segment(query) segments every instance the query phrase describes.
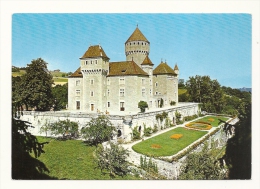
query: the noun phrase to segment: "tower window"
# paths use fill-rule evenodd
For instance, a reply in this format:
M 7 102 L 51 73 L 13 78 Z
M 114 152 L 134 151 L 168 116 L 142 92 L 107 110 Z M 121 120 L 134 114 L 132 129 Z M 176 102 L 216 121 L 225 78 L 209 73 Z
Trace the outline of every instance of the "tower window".
M 86 61 L 85 64 L 86 66 L 88 63 L 88 61 Z
M 139 41 L 138 44 L 139 46 Z
M 107 91 L 107 96 L 109 96 L 110 92 L 109 88 Z
M 142 95 L 144 98 L 145 94 L 145 88 L 143 88 L 142 91 Z
M 96 59 L 95 61 L 96 65 L 98 62 Z
M 124 89 L 120 89 L 120 97 L 124 97 L 125 96 L 125 92 Z
M 80 80 L 77 80 L 76 82 L 76 86 L 79 86 L 80 84 Z
M 76 90 L 76 96 L 80 96 L 80 90 Z
M 80 101 L 76 101 L 76 109 L 79 110 L 80 108 Z
M 94 92 L 92 90 L 91 92 L 91 96 L 93 97 L 94 96 Z
M 108 102 L 107 105 L 107 107 L 110 107 L 110 102 Z

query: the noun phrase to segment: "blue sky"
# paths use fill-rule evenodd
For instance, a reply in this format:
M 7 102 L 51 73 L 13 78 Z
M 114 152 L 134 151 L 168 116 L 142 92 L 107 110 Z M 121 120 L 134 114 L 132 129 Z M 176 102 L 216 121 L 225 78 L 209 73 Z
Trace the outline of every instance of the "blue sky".
M 217 79 L 221 85 L 236 88 L 252 86 L 251 78 L 252 66 L 252 27 L 252 18 L 250 14 L 138 14 L 71 14 L 31 14 L 13 14 L 12 19 L 12 65 L 22 67 L 31 62 L 32 59 L 43 58 L 48 64 L 49 70 L 59 69 L 66 72 L 74 72 L 79 66 L 79 59 L 84 53 L 90 45 L 100 44 L 110 59 L 110 61 L 120 61 L 125 60 L 124 47 L 125 42 L 135 29 L 137 24 L 139 28 L 150 42 L 150 58 L 154 64 L 154 68 L 159 64 L 161 60 L 166 61 L 172 68 L 177 62 L 180 72 L 179 78 L 187 80 L 190 76 L 201 75 L 208 75 L 213 79 Z

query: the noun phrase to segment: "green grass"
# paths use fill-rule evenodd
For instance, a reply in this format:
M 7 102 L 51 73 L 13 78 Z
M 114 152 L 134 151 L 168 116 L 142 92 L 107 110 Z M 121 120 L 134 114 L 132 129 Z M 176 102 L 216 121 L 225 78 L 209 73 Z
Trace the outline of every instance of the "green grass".
M 58 72 L 50 71 L 50 72 L 53 76 L 54 77 L 62 77 L 62 74 L 68 74 L 65 72 Z
M 229 118 L 221 116 L 207 116 L 205 117 L 204 117 L 200 119 L 196 120 L 196 122 L 199 121 L 207 122 L 211 124 L 213 127 L 217 127 L 219 124 L 219 119 L 224 120 L 222 121 L 227 121 Z M 208 119 L 211 119 L 215 121 L 211 121 Z
M 25 70 L 20 70 L 20 72 L 12 72 L 12 76 L 15 77 L 24 75 L 26 72 Z
M 68 78 L 56 77 L 53 78 L 54 82 L 68 82 Z
M 45 145 L 44 148 L 45 153 L 41 155 L 38 159 L 43 162 L 50 171 L 49 176 L 54 177 L 59 179 L 80 180 L 106 180 L 110 179 L 109 175 L 101 173 L 100 169 L 95 169 L 94 159 L 93 157 L 93 153 L 96 147 L 91 147 L 86 145 L 80 140 L 75 140 L 59 141 L 54 139 L 42 137 L 38 137 L 40 142 L 46 141 L 50 141 L 50 143 Z M 124 177 L 117 177 L 113 179 L 120 180 L 137 180 L 138 178 L 128 175 Z
M 178 95 L 179 95 L 183 94 L 187 92 L 187 89 L 178 89 Z
M 184 128 L 180 127 L 154 137 L 141 142 L 133 146 L 133 150 L 137 152 L 145 155 L 157 157 L 162 156 L 170 156 L 175 154 L 189 145 L 203 136 L 207 133 L 207 131 L 203 131 L 187 130 Z M 184 136 L 178 140 L 169 138 L 174 134 L 181 134 Z M 151 148 L 152 143 L 153 144 L 157 144 L 161 146 L 161 148 L 157 149 Z

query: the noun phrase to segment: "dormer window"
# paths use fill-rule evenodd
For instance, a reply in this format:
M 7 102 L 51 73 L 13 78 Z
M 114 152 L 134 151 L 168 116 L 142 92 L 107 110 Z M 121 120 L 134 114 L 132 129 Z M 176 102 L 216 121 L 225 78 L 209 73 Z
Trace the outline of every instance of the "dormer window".
M 88 61 L 86 61 L 85 64 L 86 66 L 88 63 Z

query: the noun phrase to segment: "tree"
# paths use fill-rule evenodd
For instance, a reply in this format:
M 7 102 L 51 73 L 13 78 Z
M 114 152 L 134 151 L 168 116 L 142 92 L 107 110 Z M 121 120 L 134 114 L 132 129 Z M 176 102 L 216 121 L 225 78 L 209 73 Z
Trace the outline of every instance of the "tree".
M 202 109 L 205 111 L 210 112 L 221 113 L 225 104 L 224 98 L 224 94 L 222 90 L 220 85 L 217 80 L 211 80 L 209 76 L 200 76 L 196 75 L 195 77 L 189 77 L 189 79 L 186 83 L 187 92 L 189 97 L 189 101 L 197 102 L 202 103 Z
M 60 110 L 65 109 L 67 104 L 68 104 L 68 83 L 67 83 L 63 85 L 57 85 L 54 87 L 52 87 L 52 93 L 54 100 L 54 110 Z
M 29 105 L 31 107 L 36 107 L 37 110 L 49 110 L 50 108 L 53 104 L 53 99 L 51 90 L 53 82 L 52 76 L 51 74 L 47 69 L 47 64 L 43 59 L 39 58 L 31 61 L 31 64 L 28 64 L 26 68 L 26 72 L 21 78 L 20 87 L 24 90 L 22 90 L 20 95 L 23 100 L 23 103 L 26 103 L 27 109 Z
M 226 152 L 223 158 L 225 161 L 229 169 L 228 179 L 251 179 L 251 175 L 252 165 L 251 161 L 252 159 L 252 148 L 251 150 L 252 145 L 251 134 L 252 134 L 251 127 L 252 127 L 251 122 L 251 103 L 246 103 L 245 108 L 245 112 L 239 112 L 239 121 L 235 126 L 235 135 L 228 140 L 226 148 Z
M 148 106 L 147 102 L 143 101 L 140 101 L 138 104 L 138 109 L 139 107 L 142 113 L 145 112 L 145 108 L 149 107 Z
M 60 120 L 57 122 L 52 123 L 48 124 L 47 122 L 47 127 L 50 130 L 52 135 L 59 136 L 57 135 L 62 135 L 62 139 L 65 139 L 66 137 L 71 138 L 77 138 L 79 133 L 78 128 L 78 123 L 76 122 L 71 121 L 67 119 L 65 120 Z
M 218 161 L 214 156 L 210 154 L 210 150 L 209 152 L 206 144 L 205 146 L 201 152 L 196 152 L 189 154 L 181 166 L 180 170 L 180 174 L 178 179 L 183 180 L 219 180 L 224 179 L 226 174 L 225 172 Z
M 102 115 L 96 118 L 92 118 L 81 130 L 81 134 L 84 139 L 91 144 L 93 144 L 96 146 L 101 143 L 105 141 L 108 141 L 112 139 L 114 134 L 115 134 L 116 130 L 115 128 L 106 116 Z
M 123 176 L 127 174 L 128 172 L 128 163 L 126 160 L 129 155 L 129 151 L 125 149 L 117 144 L 109 143 L 109 147 L 105 147 L 105 149 L 101 144 L 97 149 L 95 155 L 95 161 L 97 165 L 97 168 L 100 168 L 103 173 L 104 170 L 108 171 L 111 177 L 115 177 L 116 175 Z
M 49 172 L 49 171 L 45 164 L 37 159 L 42 153 L 45 153 L 43 149 L 45 144 L 49 142 L 39 142 L 37 138 L 28 131 L 28 127 L 33 127 L 29 122 L 23 121 L 18 119 L 19 115 L 18 116 L 16 111 L 17 107 L 17 104 L 13 103 L 12 108 L 12 179 L 54 179 L 44 173 Z

